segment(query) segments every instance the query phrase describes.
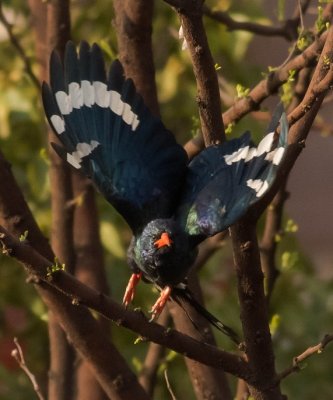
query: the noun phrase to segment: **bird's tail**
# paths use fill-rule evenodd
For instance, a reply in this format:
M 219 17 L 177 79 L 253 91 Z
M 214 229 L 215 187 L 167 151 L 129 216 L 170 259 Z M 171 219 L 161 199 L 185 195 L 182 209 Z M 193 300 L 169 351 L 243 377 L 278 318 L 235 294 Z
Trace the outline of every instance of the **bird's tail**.
M 172 295 L 171 294 L 172 299 L 186 311 L 181 303 L 185 302 L 190 305 L 194 309 L 211 324 L 220 331 L 229 337 L 235 344 L 239 345 L 241 341 L 238 335 L 234 330 L 223 323 L 213 315 L 202 305 L 197 301 L 191 291 L 185 286 L 180 286 L 173 288 Z M 193 325 L 197 328 L 194 322 L 187 313 Z

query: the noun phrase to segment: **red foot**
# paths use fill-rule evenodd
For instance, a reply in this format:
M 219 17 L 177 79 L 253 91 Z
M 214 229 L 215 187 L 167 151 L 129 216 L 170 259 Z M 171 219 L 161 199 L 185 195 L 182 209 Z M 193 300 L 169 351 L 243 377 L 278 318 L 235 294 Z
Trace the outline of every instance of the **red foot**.
M 163 310 L 164 307 L 170 296 L 172 289 L 170 286 L 166 286 L 162 291 L 159 298 L 157 300 L 153 306 L 151 310 L 152 316 L 150 320 L 151 321 L 152 321 L 160 315 Z
M 131 275 L 130 279 L 127 285 L 123 299 L 123 304 L 126 308 L 128 305 L 128 304 L 132 302 L 134 297 L 135 292 L 135 288 L 136 286 L 139 282 L 141 278 L 142 274 L 141 272 L 136 274 L 135 273 Z

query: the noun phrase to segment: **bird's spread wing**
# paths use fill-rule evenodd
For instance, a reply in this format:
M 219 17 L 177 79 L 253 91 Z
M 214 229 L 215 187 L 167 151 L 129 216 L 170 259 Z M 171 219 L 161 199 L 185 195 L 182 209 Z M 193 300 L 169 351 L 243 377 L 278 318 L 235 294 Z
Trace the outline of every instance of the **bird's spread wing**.
M 186 153 L 159 119 L 152 115 L 135 89 L 132 80 L 124 78 L 122 66 L 119 61 L 113 61 L 107 78 L 105 71 L 104 62 L 101 51 L 97 45 L 90 47 L 85 41 L 81 44 L 78 55 L 73 43 L 69 42 L 66 48 L 64 63 L 64 69 L 57 53 L 52 54 L 50 64 L 50 86 L 44 82 L 42 92 L 45 111 L 50 124 L 64 147 L 52 144 L 58 154 L 75 168 L 90 177 L 103 195 L 125 218 L 134 232 L 152 219 L 157 218 L 168 217 L 172 214 L 186 170 L 187 158 Z
M 197 242 L 222 231 L 234 223 L 245 214 L 249 207 L 264 195 L 274 181 L 277 169 L 283 157 L 287 144 L 288 124 L 281 105 L 277 110 L 271 123 L 269 132 L 255 148 L 248 132 L 239 138 L 227 142 L 221 145 L 208 147 L 197 156 L 190 164 L 185 187 L 178 210 L 177 216 L 181 224 L 188 233 Z M 280 135 L 275 134 L 275 130 L 280 120 Z

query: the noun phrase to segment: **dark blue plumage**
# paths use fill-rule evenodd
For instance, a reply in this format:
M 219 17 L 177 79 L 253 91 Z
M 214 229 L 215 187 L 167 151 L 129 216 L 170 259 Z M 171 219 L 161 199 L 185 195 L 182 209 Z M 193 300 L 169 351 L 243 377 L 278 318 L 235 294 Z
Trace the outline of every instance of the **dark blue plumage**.
M 196 256 L 196 247 L 199 242 L 225 229 L 238 220 L 271 186 L 287 145 L 287 121 L 281 107 L 274 116 L 269 132 L 257 147 L 252 144 L 249 133 L 221 145 L 212 146 L 204 150 L 189 163 L 185 152 L 159 119 L 152 115 L 135 89 L 132 80 L 125 79 L 120 61 L 113 61 L 107 76 L 101 51 L 97 45 L 81 44 L 78 56 L 74 44 L 68 43 L 65 54 L 64 69 L 56 53 L 52 53 L 50 65 L 50 85 L 43 83 L 42 93 L 45 112 L 49 122 L 64 147 L 52 144 L 58 154 L 76 169 L 90 177 L 98 189 L 126 220 L 133 231 L 133 237 L 129 252 L 131 266 L 134 273 L 123 300 L 127 305 L 133 298 L 135 284 L 141 277 L 155 284 L 163 293 L 153 308 L 153 313 L 158 314 L 169 296 L 178 301 L 182 299 L 189 302 L 218 328 L 236 340 L 230 329 L 226 327 L 195 301 L 184 285 L 184 280 Z M 280 136 L 274 133 L 279 121 L 281 126 Z

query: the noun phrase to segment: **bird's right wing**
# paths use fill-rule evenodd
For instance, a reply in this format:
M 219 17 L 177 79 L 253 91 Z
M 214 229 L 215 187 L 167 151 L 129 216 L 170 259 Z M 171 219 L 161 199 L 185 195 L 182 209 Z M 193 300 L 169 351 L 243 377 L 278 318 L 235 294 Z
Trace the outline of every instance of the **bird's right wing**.
M 267 191 L 273 183 L 278 167 L 282 160 L 287 146 L 288 122 L 281 106 L 277 110 L 271 123 L 269 132 L 261 141 L 258 146 L 252 144 L 249 131 L 239 138 L 228 141 L 220 145 L 208 147 L 195 157 L 189 165 L 189 171 L 177 215 L 180 224 L 191 237 L 195 243 L 224 230 L 234 223 L 245 214 L 249 207 L 261 198 Z M 280 121 L 280 135 L 274 131 Z
M 57 54 L 52 54 L 50 64 L 50 86 L 44 82 L 42 90 L 43 101 L 46 115 L 50 124 L 63 146 L 53 144 L 54 148 L 61 157 L 75 168 L 91 178 L 99 190 L 105 197 L 123 216 L 135 232 L 152 219 L 156 218 L 171 217 L 186 172 L 187 156 L 182 147 L 177 144 L 173 136 L 164 126 L 160 119 L 152 115 L 135 89 L 132 80 L 125 79 L 121 64 L 117 60 L 112 63 L 108 77 L 106 77 L 104 62 L 100 48 L 95 44 L 90 48 L 86 42 L 81 43 L 78 56 L 74 44 L 69 42 L 66 47 L 64 63 L 64 69 Z

